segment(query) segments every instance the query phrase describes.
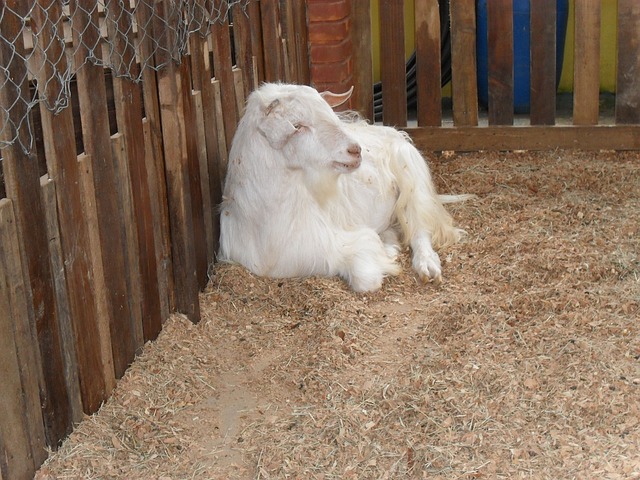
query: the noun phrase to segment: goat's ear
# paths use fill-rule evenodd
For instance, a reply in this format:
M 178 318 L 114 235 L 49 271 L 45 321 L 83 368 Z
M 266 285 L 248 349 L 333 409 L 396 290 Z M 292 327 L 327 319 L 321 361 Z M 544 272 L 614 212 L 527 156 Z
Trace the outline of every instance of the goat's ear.
M 347 92 L 340 94 L 336 94 L 329 91 L 321 92 L 320 94 L 324 100 L 328 103 L 331 108 L 336 108 L 342 105 L 348 101 L 352 95 L 354 88 L 352 85 L 351 87 Z
M 275 99 L 266 106 L 263 111 L 263 116 L 258 125 L 258 130 L 268 141 L 271 146 L 275 149 L 281 149 L 287 142 L 292 135 L 297 131 L 288 119 L 284 118 L 281 111 L 281 100 Z

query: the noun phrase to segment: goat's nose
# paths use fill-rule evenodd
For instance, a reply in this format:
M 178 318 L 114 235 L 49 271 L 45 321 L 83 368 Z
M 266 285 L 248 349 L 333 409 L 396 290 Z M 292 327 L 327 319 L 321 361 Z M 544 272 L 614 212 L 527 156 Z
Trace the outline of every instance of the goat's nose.
M 348 149 L 347 148 L 348 153 L 356 157 L 360 157 L 361 153 L 362 150 L 360 145 L 358 144 L 353 144 L 351 145 L 350 145 Z

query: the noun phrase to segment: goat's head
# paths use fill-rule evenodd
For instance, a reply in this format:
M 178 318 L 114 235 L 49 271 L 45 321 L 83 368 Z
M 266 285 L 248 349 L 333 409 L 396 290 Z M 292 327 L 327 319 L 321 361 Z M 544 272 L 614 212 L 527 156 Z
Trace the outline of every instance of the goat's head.
M 281 152 L 289 168 L 298 169 L 320 169 L 333 171 L 337 173 L 347 173 L 359 168 L 361 161 L 361 146 L 348 133 L 345 125 L 331 108 L 347 101 L 350 94 L 337 95 L 329 93 L 321 94 L 311 87 L 297 85 L 265 84 L 253 93 L 248 100 L 246 113 L 251 115 L 257 129 L 273 149 Z

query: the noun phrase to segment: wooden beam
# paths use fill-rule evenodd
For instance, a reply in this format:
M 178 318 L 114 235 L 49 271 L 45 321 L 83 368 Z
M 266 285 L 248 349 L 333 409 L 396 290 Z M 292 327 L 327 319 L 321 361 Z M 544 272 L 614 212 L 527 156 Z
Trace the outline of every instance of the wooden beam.
M 484 151 L 539 150 L 567 149 L 592 150 L 640 150 L 640 126 L 516 126 L 464 127 L 426 127 L 405 129 L 419 149 L 426 151 Z

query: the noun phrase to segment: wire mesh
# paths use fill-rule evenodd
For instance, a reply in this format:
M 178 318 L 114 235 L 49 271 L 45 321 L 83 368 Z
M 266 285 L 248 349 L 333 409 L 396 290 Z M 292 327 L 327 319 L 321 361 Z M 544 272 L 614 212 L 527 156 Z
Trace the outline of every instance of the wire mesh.
M 15 0 L 0 1 L 0 150 L 16 143 L 28 154 L 33 148 L 33 137 L 29 112 L 40 103 L 55 114 L 70 104 L 70 85 L 78 70 L 88 63 L 109 68 L 113 71 L 113 75 L 140 82 L 146 69 L 160 70 L 170 62 L 179 63 L 188 50 L 190 36 L 194 34 L 207 35 L 213 24 L 227 19 L 232 8 L 244 10 L 251 0 Z

